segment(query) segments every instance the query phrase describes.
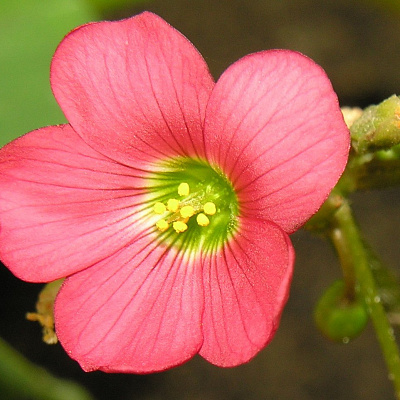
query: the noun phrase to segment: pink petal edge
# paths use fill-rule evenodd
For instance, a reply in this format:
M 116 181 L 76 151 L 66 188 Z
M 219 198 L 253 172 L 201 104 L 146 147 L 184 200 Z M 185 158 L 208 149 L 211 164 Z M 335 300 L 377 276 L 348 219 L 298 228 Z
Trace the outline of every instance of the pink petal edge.
M 146 12 L 123 21 L 94 23 L 77 28 L 62 41 L 53 59 L 51 70 L 51 83 L 56 98 L 71 124 L 38 129 L 9 144 L 1 150 L 0 177 L 0 258 L 16 276 L 28 281 L 41 282 L 68 276 L 57 297 L 55 311 L 57 335 L 68 354 L 79 362 L 84 370 L 145 373 L 163 370 L 183 363 L 198 353 L 213 364 L 225 367 L 238 365 L 250 360 L 272 339 L 288 296 L 294 261 L 294 251 L 288 235 L 300 226 L 319 208 L 343 172 L 349 151 L 349 136 L 330 82 L 321 68 L 302 54 L 282 50 L 266 51 L 246 56 L 227 69 L 215 86 L 204 60 L 188 40 L 158 16 Z M 175 156 L 203 157 L 223 171 L 233 183 L 240 202 L 240 229 L 216 255 L 183 254 L 159 244 L 143 204 L 146 198 L 145 178 L 160 160 Z
M 236 366 L 250 360 L 271 341 L 278 326 L 281 314 L 288 297 L 294 262 L 294 252 L 289 237 L 276 224 L 241 218 L 241 226 L 239 230 L 221 251 L 218 255 L 205 257 L 202 262 L 205 306 L 202 322 L 203 326 L 204 342 L 199 354 L 215 365 L 225 367 Z
M 183 363 L 197 353 L 202 343 L 201 318 L 203 307 L 203 295 L 201 283 L 201 270 L 188 264 L 187 257 L 152 240 L 149 235 L 143 235 L 132 244 L 94 266 L 72 276 L 66 280 L 57 297 L 55 305 L 56 332 L 61 343 L 70 356 L 79 362 L 84 371 L 99 369 L 108 372 L 148 373 L 163 370 Z
M 187 39 L 158 16 L 147 12 L 116 22 L 100 22 L 83 26 L 71 32 L 60 44 L 53 58 L 51 69 L 51 83 L 54 94 L 69 122 L 88 144 L 102 153 L 129 165 L 163 159 L 173 156 L 194 156 L 203 153 L 203 129 L 205 109 L 214 83 L 204 59 Z
M 240 199 L 244 215 L 273 221 L 290 234 L 300 227 L 322 204 L 339 178 L 346 164 L 349 150 L 349 134 L 339 107 L 337 97 L 324 71 L 310 59 L 296 52 L 284 50 L 271 50 L 249 55 L 236 62 L 226 70 L 216 84 L 206 110 L 205 135 L 207 157 L 211 163 L 219 166 L 232 181 Z
M 146 223 L 145 213 L 141 211 L 144 193 L 143 186 L 143 172 L 117 163 L 103 156 L 85 144 L 69 125 L 44 128 L 31 132 L 7 145 L 1 151 L 0 176 L 0 218 L 1 222 L 0 237 L 0 258 L 15 275 L 27 281 L 40 282 L 49 281 L 64 277 L 89 266 L 108 256 L 124 246 L 132 239 L 136 224 L 140 221 L 141 229 L 145 229 Z

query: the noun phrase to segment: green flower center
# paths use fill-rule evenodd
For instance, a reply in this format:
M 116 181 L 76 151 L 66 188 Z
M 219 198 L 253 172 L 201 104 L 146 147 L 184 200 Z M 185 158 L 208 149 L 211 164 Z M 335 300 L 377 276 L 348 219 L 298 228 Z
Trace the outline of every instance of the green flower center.
M 219 249 L 234 233 L 238 225 L 238 200 L 232 185 L 224 174 L 204 160 L 188 158 L 174 158 L 163 162 L 159 165 L 158 172 L 152 174 L 149 178 L 148 190 L 151 197 L 152 214 L 156 217 L 155 226 L 159 234 L 159 240 L 182 250 L 209 252 Z

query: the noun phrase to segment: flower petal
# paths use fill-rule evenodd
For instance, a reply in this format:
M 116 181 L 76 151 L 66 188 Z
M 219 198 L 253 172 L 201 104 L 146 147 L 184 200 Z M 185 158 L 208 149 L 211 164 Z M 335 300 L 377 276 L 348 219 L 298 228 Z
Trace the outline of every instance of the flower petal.
M 201 281 L 201 270 L 190 266 L 183 254 L 151 241 L 144 233 L 133 244 L 94 266 L 72 276 L 66 280 L 57 297 L 55 307 L 56 331 L 61 343 L 72 358 L 76 359 L 84 370 L 89 371 L 99 369 L 108 372 L 122 372 L 145 373 L 163 370 L 182 363 L 197 353 L 202 343 L 201 322 L 201 315 L 203 308 L 203 297 Z
M 271 219 L 289 233 L 301 226 L 320 206 L 338 180 L 346 164 L 349 148 L 349 134 L 338 105 L 338 100 L 324 71 L 312 61 L 299 53 L 281 50 L 262 52 L 246 56 L 227 69 L 215 86 L 206 112 L 205 135 L 208 159 L 221 167 L 230 178 L 234 185 L 242 205 L 242 212 L 249 217 Z
M 51 68 L 51 83 L 55 96 L 71 125 L 89 144 L 101 152 L 130 165 L 137 164 L 138 160 L 148 160 L 164 158 L 174 155 L 195 155 L 203 149 L 202 131 L 206 104 L 214 83 L 204 60 L 190 42 L 158 16 L 147 12 L 122 21 L 93 23 L 76 29 L 65 38 L 56 51 Z
M 103 156 L 86 145 L 69 125 L 44 128 L 30 133 L 0 149 L 0 258 L 10 268 L 13 273 L 22 279 L 30 281 L 50 281 L 65 276 L 89 266 L 123 247 L 131 239 L 135 222 L 143 216 L 138 212 L 138 206 L 142 207 L 143 180 L 140 176 L 141 172 L 117 163 Z
M 248 361 L 258 353 L 272 338 L 279 324 L 280 316 L 288 296 L 294 261 L 294 253 L 290 240 L 285 232 L 272 223 L 242 219 L 241 229 L 227 245 L 217 257 L 208 256 L 203 262 L 203 270 L 205 309 L 203 316 L 203 326 L 204 342 L 199 354 L 214 364 L 223 367 L 235 366 Z

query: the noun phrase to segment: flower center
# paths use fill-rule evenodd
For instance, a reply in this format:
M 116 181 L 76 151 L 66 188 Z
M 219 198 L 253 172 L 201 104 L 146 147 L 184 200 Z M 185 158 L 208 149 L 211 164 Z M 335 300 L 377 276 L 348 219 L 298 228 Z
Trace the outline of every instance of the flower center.
M 238 224 L 238 203 L 236 194 L 231 184 L 224 174 L 203 160 L 187 158 L 175 158 L 162 162 L 158 172 L 152 174 L 149 183 L 149 192 L 151 196 L 152 215 L 156 216 L 155 225 L 160 240 L 184 250 L 197 251 L 211 251 L 223 245 L 236 231 Z
M 169 211 L 168 219 L 162 218 L 157 221 L 156 226 L 162 233 L 169 228 L 171 222 L 175 232 L 180 233 L 186 231 L 188 227 L 187 224 L 188 220 L 193 216 L 197 214 L 196 220 L 199 226 L 208 226 L 210 222 L 207 215 L 214 215 L 216 212 L 216 206 L 214 202 L 208 201 L 202 205 L 201 198 L 205 196 L 203 193 L 193 196 L 189 196 L 190 192 L 190 187 L 187 182 L 183 182 L 178 186 L 177 195 L 186 197 L 180 201 L 175 198 L 168 199 L 167 203 L 156 202 L 154 205 L 153 210 L 156 214 L 164 214 Z

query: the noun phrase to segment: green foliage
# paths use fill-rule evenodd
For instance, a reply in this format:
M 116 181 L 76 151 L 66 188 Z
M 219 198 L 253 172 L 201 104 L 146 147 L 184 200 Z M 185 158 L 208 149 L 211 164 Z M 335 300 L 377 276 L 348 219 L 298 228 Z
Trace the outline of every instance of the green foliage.
M 49 82 L 49 68 L 52 56 L 59 42 L 73 28 L 81 24 L 98 19 L 98 15 L 86 1 L 80 0 L 1 0 L 0 5 L 0 85 L 1 89 L 0 104 L 0 146 L 29 131 L 43 126 L 61 123 L 65 121 L 62 113 L 52 95 Z
M 150 0 L 87 0 L 92 6 L 100 12 L 103 13 L 107 13 L 114 10 L 128 8 L 128 7 L 142 4 L 147 2 Z
M 91 394 L 84 388 L 73 382 L 55 377 L 44 369 L 32 363 L 10 346 L 4 340 L 0 338 L 0 395 L 2 399 L 15 400 L 27 399 L 32 400 L 93 400 Z

